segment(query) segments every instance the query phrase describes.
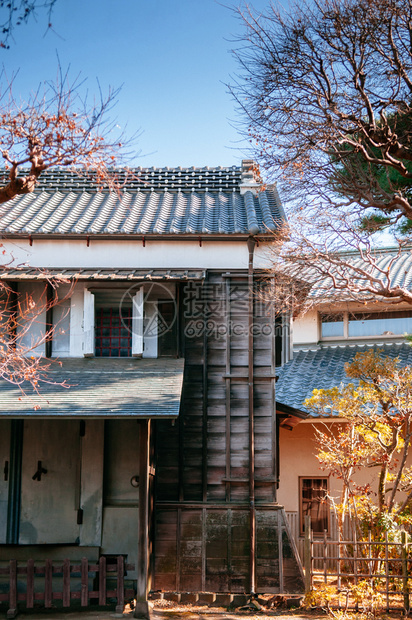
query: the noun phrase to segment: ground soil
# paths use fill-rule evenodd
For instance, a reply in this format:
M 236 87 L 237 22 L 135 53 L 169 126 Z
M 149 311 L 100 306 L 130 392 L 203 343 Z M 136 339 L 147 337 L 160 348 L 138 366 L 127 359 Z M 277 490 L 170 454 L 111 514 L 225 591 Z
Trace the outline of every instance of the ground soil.
M 150 602 L 150 610 L 151 620 L 240 620 L 245 617 L 254 620 L 274 620 L 274 616 L 279 620 L 328 620 L 328 616 L 320 610 L 292 609 L 293 610 L 282 609 L 255 611 L 250 611 L 238 609 L 232 610 L 227 609 L 189 604 L 184 605 L 171 601 L 157 600 Z M 133 618 L 133 610 L 128 605 L 123 614 L 117 614 L 114 610 L 98 609 L 83 611 L 47 610 L 22 613 L 18 613 L 17 620 L 109 620 L 117 618 Z M 382 614 L 381 620 L 401 620 L 402 614 Z M 0 620 L 6 619 L 6 613 L 0 610 Z

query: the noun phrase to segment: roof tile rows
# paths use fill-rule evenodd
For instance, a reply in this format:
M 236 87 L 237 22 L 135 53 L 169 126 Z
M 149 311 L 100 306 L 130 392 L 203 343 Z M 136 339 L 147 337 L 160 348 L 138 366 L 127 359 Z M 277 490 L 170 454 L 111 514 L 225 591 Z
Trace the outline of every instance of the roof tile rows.
M 160 358 L 155 360 L 103 358 L 92 359 L 63 359 L 60 366 L 56 361 L 47 372 L 47 382 L 41 384 L 40 392 L 33 391 L 27 386 L 23 397 L 19 387 L 1 379 L 2 409 L 2 417 L 42 417 L 47 416 L 64 418 L 139 417 L 145 418 L 154 417 L 158 418 L 177 417 L 179 413 L 183 376 L 184 360 Z
M 375 278 L 391 287 L 404 287 L 408 289 L 412 289 L 412 246 L 405 246 L 399 252 L 399 248 L 377 248 L 371 252 L 370 259 L 363 259 L 358 252 L 341 252 L 334 270 L 336 280 L 344 282 L 348 276 L 355 283 L 361 285 L 370 285 L 370 281 Z M 306 264 L 303 257 L 302 263 L 288 267 L 288 274 L 295 277 L 302 282 L 307 282 L 311 287 L 309 298 L 325 301 L 331 300 L 353 300 L 358 301 L 360 297 L 367 299 L 371 297 L 371 293 L 353 293 L 346 288 L 340 291 L 335 289 L 329 277 L 320 277 L 317 269 Z M 362 275 L 362 271 L 368 274 L 368 278 Z
M 131 280 L 162 281 L 175 280 L 186 281 L 201 280 L 205 278 L 205 271 L 196 269 L 146 269 L 124 268 L 92 268 L 70 269 L 66 268 L 58 269 L 49 269 L 43 270 L 38 268 L 22 267 L 6 267 L 0 274 L 0 280 L 48 280 L 52 278 L 63 280 L 79 280 L 124 281 Z
M 254 176 L 253 169 L 254 163 L 250 160 L 244 160 L 241 166 L 221 167 L 205 167 L 149 168 L 115 169 L 111 171 L 120 186 L 124 184 L 128 191 L 142 190 L 147 191 L 177 190 L 192 191 L 208 190 L 212 191 L 232 191 L 233 187 L 239 187 L 243 180 L 253 180 Z M 38 187 L 40 191 L 45 190 L 74 191 L 78 192 L 87 191 L 97 191 L 97 185 L 94 172 L 90 170 L 86 173 L 78 172 L 65 168 L 54 168 L 43 172 L 38 181 Z M 0 183 L 6 183 L 8 171 L 0 170 Z
M 7 235 L 19 234 L 26 235 L 73 234 L 173 235 L 208 234 L 264 234 L 276 229 L 284 218 L 284 213 L 276 190 L 273 186 L 257 193 L 246 187 L 241 188 L 239 184 L 242 179 L 241 168 L 235 168 L 235 184 L 224 191 L 218 186 L 210 186 L 198 191 L 193 184 L 188 190 L 170 191 L 170 188 L 155 190 L 153 184 L 149 189 L 144 183 L 127 185 L 123 194 L 100 192 L 84 184 L 77 188 L 73 177 L 70 185 L 67 171 L 55 171 L 48 186 L 46 177 L 43 182 L 47 188 L 23 196 L 19 196 L 7 203 L 7 209 L 0 216 L 0 230 Z M 205 169 L 196 169 L 197 179 L 200 171 Z M 212 169 L 217 175 L 222 170 Z
M 300 351 L 295 355 L 293 360 L 281 367 L 278 373 L 278 380 L 276 384 L 276 401 L 302 411 L 307 411 L 303 405 L 304 401 L 311 396 L 314 389 L 327 389 L 340 386 L 341 384 L 346 385 L 353 381 L 346 376 L 344 365 L 353 359 L 356 353 L 369 350 L 371 346 L 348 346 L 327 347 L 313 350 Z M 383 344 L 378 346 L 372 345 L 374 349 L 382 350 L 382 354 L 392 358 L 398 357 L 402 366 L 412 363 L 412 347 L 406 344 Z

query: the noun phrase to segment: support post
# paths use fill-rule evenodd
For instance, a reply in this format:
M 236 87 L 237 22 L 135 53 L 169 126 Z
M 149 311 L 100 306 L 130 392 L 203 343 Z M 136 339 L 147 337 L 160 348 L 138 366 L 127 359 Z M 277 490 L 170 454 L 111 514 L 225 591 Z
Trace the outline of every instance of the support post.
M 9 477 L 8 504 L 6 544 L 18 544 L 19 540 L 19 535 L 20 513 L 21 507 L 20 503 L 21 499 L 21 476 L 22 460 L 24 420 L 14 419 L 11 423 L 11 435 L 10 454 Z
M 311 576 L 311 521 L 309 515 L 305 515 L 305 528 L 304 551 L 304 556 L 305 578 L 305 593 L 308 594 L 311 590 L 312 583 Z
M 404 604 L 404 610 L 406 617 L 409 613 L 410 609 L 409 597 L 408 576 L 407 546 L 408 542 L 408 537 L 407 533 L 404 529 L 401 533 L 401 547 L 402 569 L 403 590 Z
M 138 618 L 149 619 L 148 596 L 149 547 L 149 472 L 149 451 L 150 429 L 150 420 L 144 420 L 140 422 L 140 446 L 139 463 L 139 511 L 137 569 L 137 587 L 136 604 L 133 617 Z

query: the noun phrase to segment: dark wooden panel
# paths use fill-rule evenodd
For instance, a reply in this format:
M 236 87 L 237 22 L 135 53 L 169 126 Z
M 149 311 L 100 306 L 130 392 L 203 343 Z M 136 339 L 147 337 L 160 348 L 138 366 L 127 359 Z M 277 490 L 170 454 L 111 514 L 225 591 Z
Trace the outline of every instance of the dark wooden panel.
M 249 392 L 247 376 L 249 371 L 247 283 L 224 278 L 219 273 L 212 273 L 202 289 L 209 298 L 206 304 L 206 338 L 201 328 L 202 308 L 191 307 L 199 312 L 200 324 L 192 323 L 190 313 L 183 319 L 185 370 L 180 418 L 174 427 L 162 421 L 158 422 L 156 480 L 155 589 L 246 592 L 250 589 L 249 434 Z M 288 557 L 291 547 L 277 527 L 278 510 L 257 510 L 257 551 L 256 566 L 258 590 L 276 592 L 280 586 L 280 573 L 294 587 L 293 555 Z M 274 381 L 256 378 L 254 382 L 253 406 L 254 410 L 255 478 L 273 478 L 275 455 Z M 272 320 L 255 300 L 254 340 L 253 344 L 254 374 L 273 375 L 273 355 Z M 275 502 L 275 484 L 255 482 L 255 502 Z M 194 300 L 201 301 L 201 287 L 194 285 L 189 288 Z M 197 508 L 182 503 L 202 501 L 216 504 L 212 509 L 205 503 Z M 180 508 L 164 508 L 160 501 L 174 501 Z M 284 548 L 287 556 L 283 565 L 279 564 L 279 548 Z M 232 509 L 227 505 L 217 510 L 216 503 L 225 501 L 237 509 Z M 234 375 L 243 376 L 244 380 L 232 380 L 224 377 Z M 230 288 L 230 307 L 226 304 L 225 295 Z M 238 477 L 242 482 L 227 482 Z M 285 566 L 283 574 L 279 566 Z
M 180 561 L 180 591 L 202 590 L 202 537 L 203 533 L 202 510 L 186 510 L 182 509 L 181 513 L 180 528 L 181 526 L 179 551 L 181 556 Z
M 155 549 L 154 588 L 162 590 L 175 590 L 177 587 L 176 573 L 177 569 L 177 510 L 161 509 L 157 507 L 156 511 L 155 526 Z
M 257 537 L 257 559 L 256 563 L 257 585 L 258 591 L 273 592 L 278 592 L 280 588 L 279 569 L 279 538 L 278 533 L 280 510 L 256 510 Z
M 158 420 L 156 426 L 156 444 L 157 450 L 156 473 L 156 496 L 157 500 L 164 500 L 173 501 L 178 499 L 179 495 L 179 441 L 178 424 L 168 420 Z

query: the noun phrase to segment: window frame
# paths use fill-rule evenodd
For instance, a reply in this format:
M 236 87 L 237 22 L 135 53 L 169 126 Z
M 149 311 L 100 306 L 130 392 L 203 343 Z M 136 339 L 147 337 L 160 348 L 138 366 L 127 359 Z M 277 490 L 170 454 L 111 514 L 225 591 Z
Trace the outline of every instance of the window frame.
M 299 476 L 298 485 L 299 483 L 299 535 L 304 538 L 305 534 L 304 527 L 305 515 L 303 511 L 303 480 L 324 480 L 326 483 L 325 496 L 326 498 L 324 503 L 326 514 L 327 527 L 326 530 L 327 535 L 331 534 L 330 533 L 330 508 L 329 501 L 327 497 L 329 493 L 329 477 L 325 476 L 318 476 Z M 321 532 L 314 531 L 312 528 L 313 537 L 319 537 L 324 535 L 324 530 Z
M 351 315 L 356 315 L 363 314 L 372 316 L 373 315 L 380 315 L 385 314 L 385 311 L 377 310 L 368 312 L 368 311 L 359 309 L 355 310 L 350 310 L 331 312 L 318 311 L 319 341 L 328 342 L 339 340 L 346 340 L 350 341 L 363 340 L 378 340 L 399 339 L 404 337 L 404 333 L 365 335 L 349 336 L 349 323 Z M 322 315 L 335 315 L 343 315 L 343 335 L 339 336 L 322 336 Z M 412 311 L 403 308 L 398 311 L 399 313 L 410 312 L 412 317 Z M 395 314 L 396 310 L 391 313 Z
M 132 306 L 122 310 L 122 315 L 119 314 L 119 308 L 114 308 L 96 307 L 95 312 L 95 338 L 94 355 L 98 358 L 132 358 L 132 334 L 133 312 Z M 128 355 L 121 355 L 119 351 L 128 351 Z M 111 355 L 116 350 L 119 352 L 118 355 Z M 109 332 L 106 334 L 102 333 L 105 331 Z M 105 340 L 109 342 L 104 343 Z M 108 352 L 104 354 L 103 351 Z M 126 341 L 126 345 L 123 341 Z

